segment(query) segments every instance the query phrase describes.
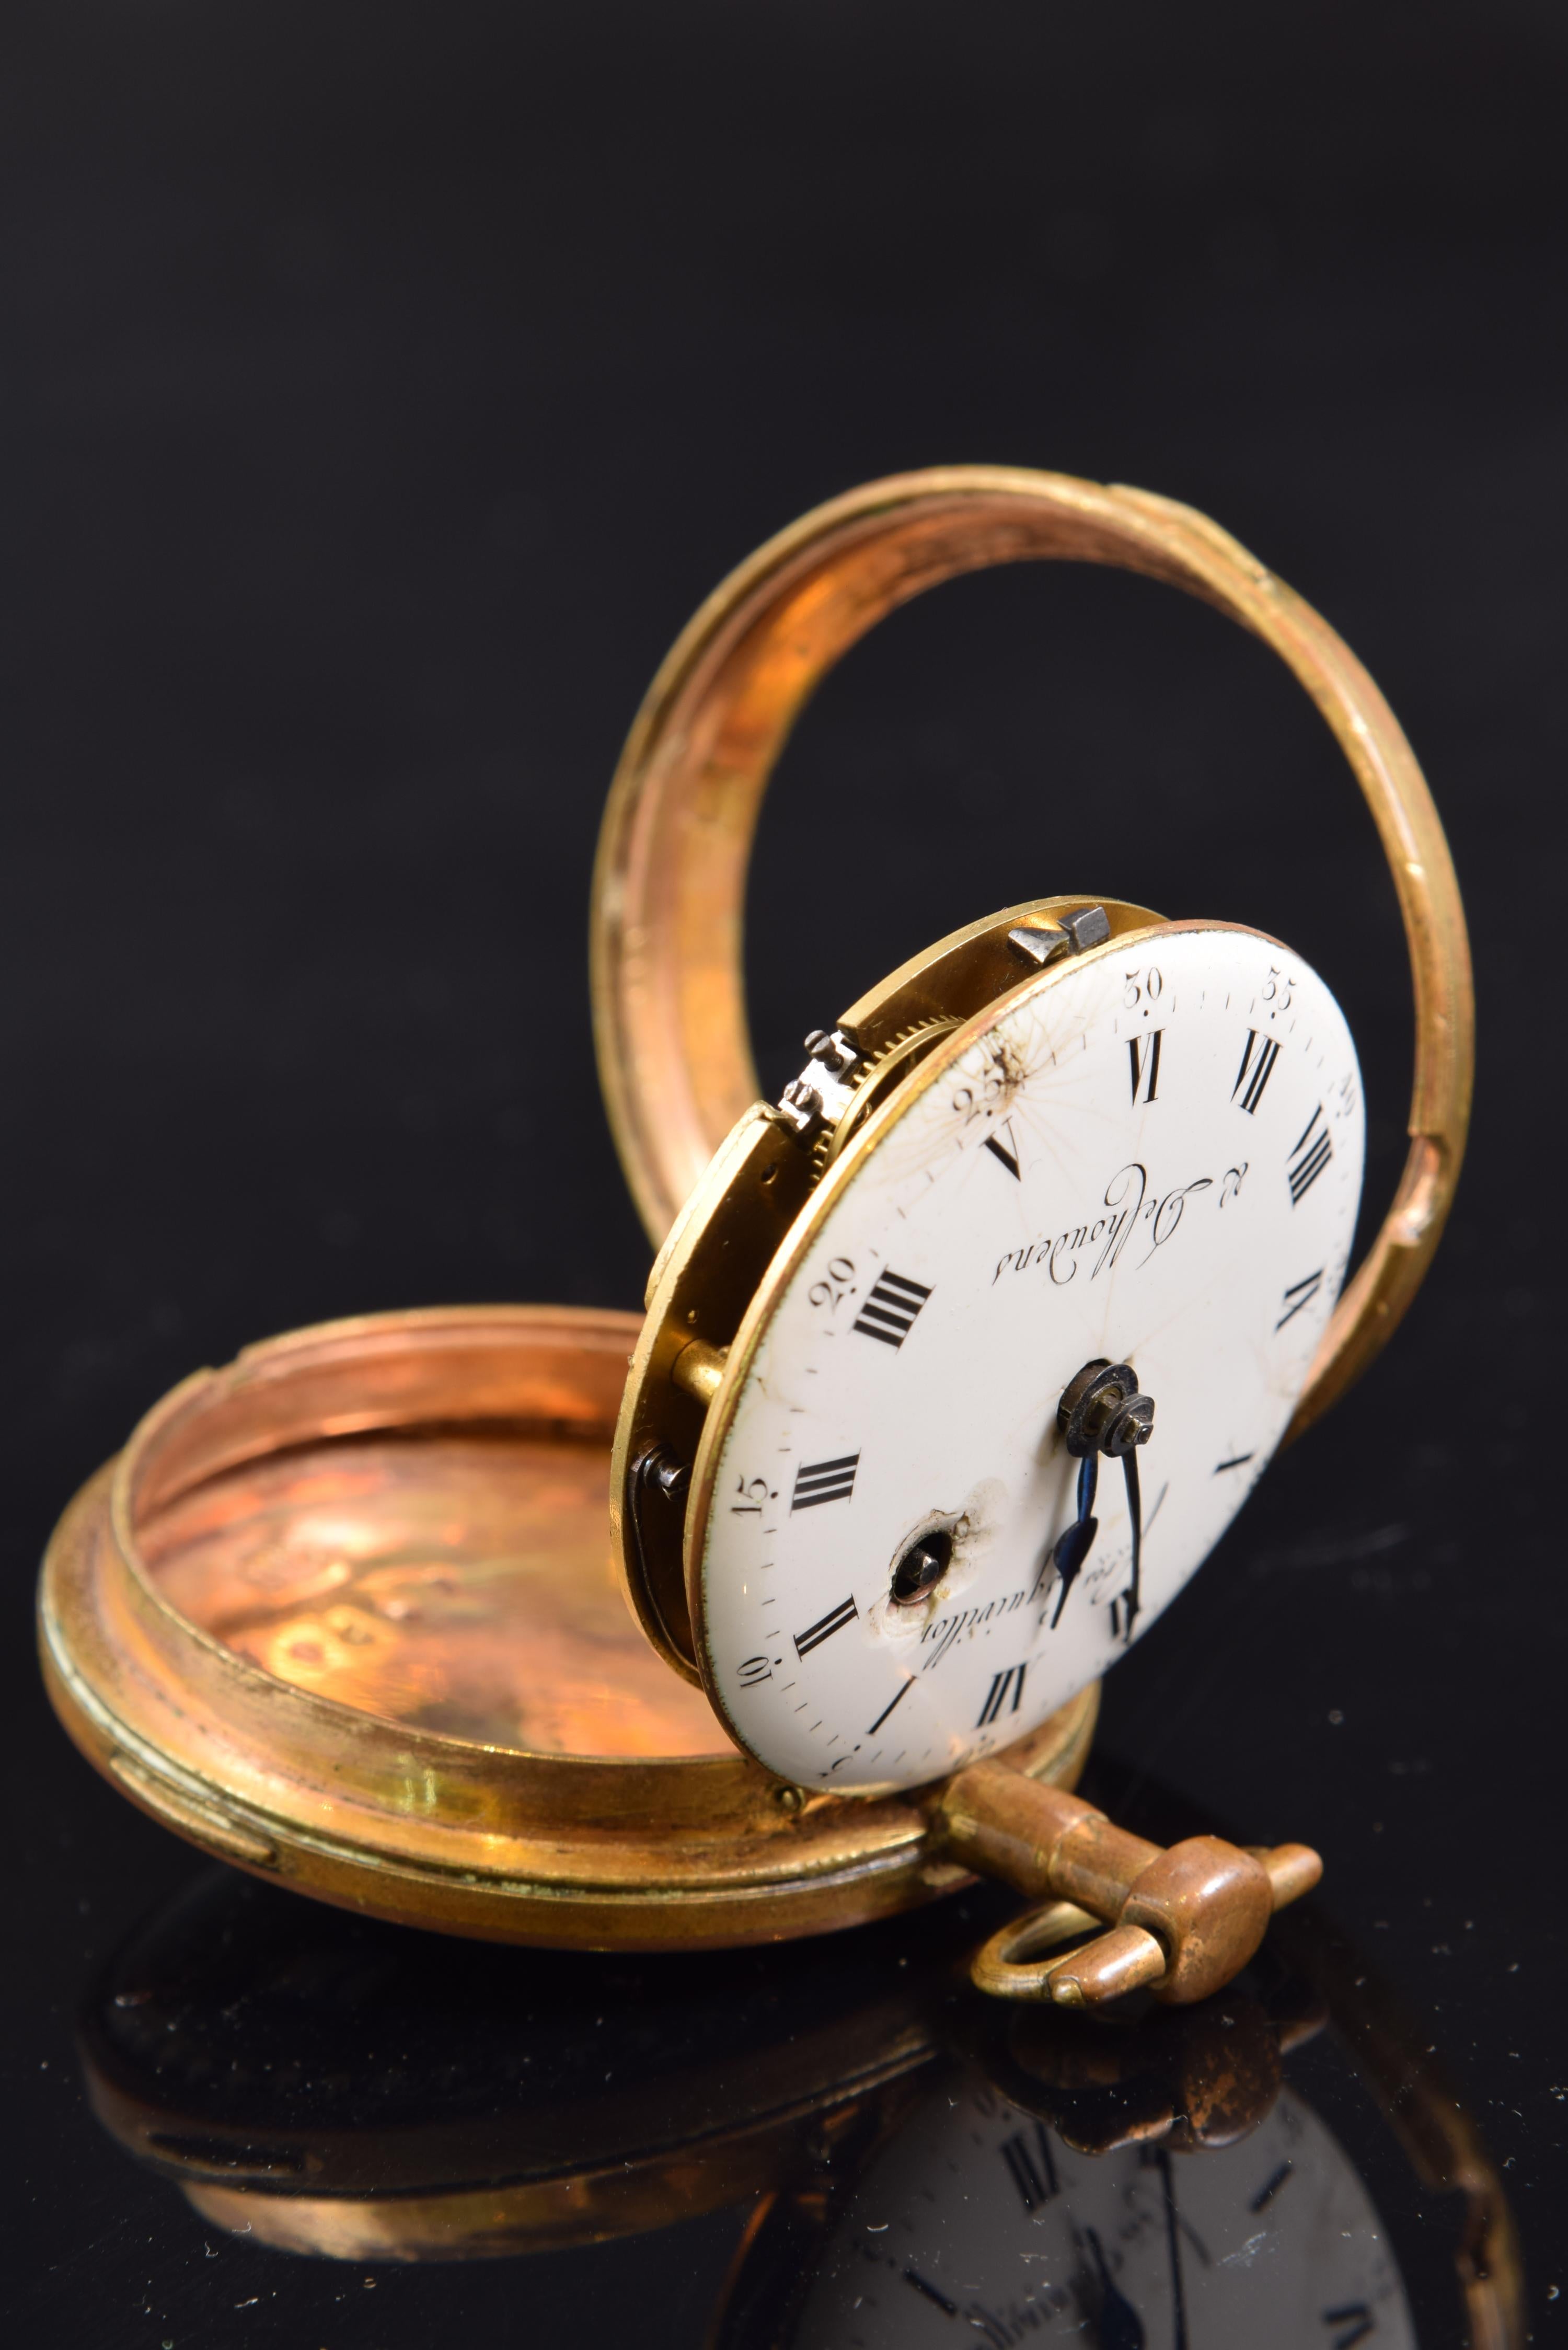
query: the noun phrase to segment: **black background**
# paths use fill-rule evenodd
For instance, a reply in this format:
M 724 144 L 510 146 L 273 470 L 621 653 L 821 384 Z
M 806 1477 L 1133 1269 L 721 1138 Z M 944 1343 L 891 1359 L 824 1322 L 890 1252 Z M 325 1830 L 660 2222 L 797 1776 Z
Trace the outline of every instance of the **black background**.
M 584 970 L 588 871 L 602 794 L 645 681 L 695 602 L 763 536 L 856 480 L 929 462 L 1010 462 L 1138 483 L 1210 510 L 1328 615 L 1376 673 L 1407 728 L 1449 828 L 1477 947 L 1481 1043 L 1475 1136 L 1454 1224 L 1422 1299 L 1364 1387 L 1272 1473 L 1208 1570 L 1108 1685 L 1106 1743 L 1247 1832 L 1319 1843 L 1334 1907 L 1430 2022 L 1516 2196 L 1542 2341 L 1568 2308 L 1563 2126 L 1560 1399 L 1563 766 L 1568 442 L 1564 270 L 1568 17 L 1546 0 L 1268 7 L 749 0 L 747 5 L 57 4 L 9 9 L 0 40 L 0 445 L 5 454 L 0 911 L 9 1929 L 6 2296 L 29 2339 L 86 2344 L 410 2341 L 459 2303 L 406 2278 L 407 2314 L 235 2318 L 172 2191 L 135 2175 L 82 2111 L 69 2023 L 92 1964 L 195 1863 L 75 1758 L 36 1690 L 27 1617 L 36 1556 L 63 1501 L 169 1383 L 270 1330 L 365 1307 L 497 1297 L 635 1304 L 647 1265 L 596 1097 Z M 1146 582 L 1041 567 L 962 582 L 896 618 L 826 685 L 784 759 L 753 867 L 750 965 L 763 1075 L 782 1076 L 803 1033 L 938 932 L 1022 896 L 1075 888 L 1259 924 L 1295 942 L 1340 993 L 1365 1055 L 1376 1209 L 1397 1170 L 1411 1025 L 1394 901 L 1369 824 L 1318 720 L 1270 656 L 1210 613 Z M 481 2337 L 514 2339 L 515 2276 L 464 2272 Z M 659 2324 L 694 2336 L 701 2302 L 674 2253 Z

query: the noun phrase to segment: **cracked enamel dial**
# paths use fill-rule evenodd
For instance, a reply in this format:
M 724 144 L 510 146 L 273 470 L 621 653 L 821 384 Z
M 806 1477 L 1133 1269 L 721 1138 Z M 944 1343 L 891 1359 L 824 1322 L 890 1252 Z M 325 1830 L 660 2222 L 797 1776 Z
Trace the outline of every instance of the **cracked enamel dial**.
M 1046 970 L 941 1039 L 867 1121 L 812 1196 L 745 1314 L 701 1439 L 688 1534 L 704 1683 L 741 1744 L 801 1786 L 864 1793 L 919 1784 L 1010 1744 L 1100 1674 L 1154 1621 L 1220 1536 L 1282 1436 L 1344 1277 L 1359 1201 L 1365 1134 L 1356 1055 L 1343 1015 L 1322 980 L 1278 942 L 1241 928 L 1191 923 L 1134 931 Z M 1136 1545 L 1120 1464 L 1105 1461 L 1086 1552 L 1062 1541 L 1078 1515 L 1078 1469 L 1057 1423 L 1061 1397 L 1086 1365 L 1128 1365 L 1154 1408 L 1153 1431 L 1138 1450 L 1142 1542 Z

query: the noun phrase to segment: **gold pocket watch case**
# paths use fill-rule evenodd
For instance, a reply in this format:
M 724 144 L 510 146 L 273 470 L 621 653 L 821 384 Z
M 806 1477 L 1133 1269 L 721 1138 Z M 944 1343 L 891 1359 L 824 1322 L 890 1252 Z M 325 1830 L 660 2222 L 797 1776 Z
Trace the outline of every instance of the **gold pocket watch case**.
M 1469 1107 L 1471 1010 L 1464 920 L 1442 832 L 1409 748 L 1374 684 L 1321 619 L 1211 523 L 1147 494 L 1004 469 L 961 468 L 876 483 L 807 516 L 756 554 L 702 607 L 654 681 L 611 791 L 596 877 L 591 944 L 601 1076 L 625 1173 L 658 1247 L 648 1315 L 482 1307 L 376 1317 L 276 1339 L 174 1391 L 67 1513 L 44 1565 L 39 1624 L 49 1689 L 72 1736 L 134 1801 L 208 1850 L 333 1901 L 495 1939 L 647 1950 L 785 1938 L 890 1913 L 986 1869 L 1049 1904 L 981 1959 L 991 1988 L 1075 2002 L 1143 1982 L 1180 2002 L 1228 1978 L 1318 1865 L 1298 1846 L 1256 1855 L 1199 1837 L 1165 1855 L 1073 1798 L 1103 1670 L 1199 1561 L 1273 1447 L 1333 1401 L 1386 1340 L 1422 1277 L 1453 1194 Z M 757 1103 L 740 982 L 741 899 L 760 795 L 795 715 L 826 669 L 894 606 L 961 570 L 1033 557 L 1125 565 L 1206 598 L 1279 651 L 1334 729 L 1376 819 L 1404 916 L 1417 1009 L 1410 1153 L 1396 1201 L 1339 1302 L 1359 1189 L 1361 1108 L 1353 1044 L 1324 983 L 1261 933 L 1085 897 L 1033 899 L 940 941 L 808 1043 L 808 1063 L 778 1106 Z M 1041 1950 L 1109 1927 L 1064 1960 Z
M 70 1507 L 50 1546 L 42 1602 L 45 1662 L 56 1707 L 85 1752 L 152 1816 L 219 1856 L 314 1895 L 409 1923 L 545 1945 L 652 1949 L 745 1943 L 859 1921 L 950 1888 L 965 1872 L 930 1852 L 924 1811 L 907 1801 L 806 1805 L 731 1745 L 702 1698 L 670 1673 L 640 1638 L 611 1573 L 607 1508 L 609 1444 L 638 1319 L 618 1313 L 498 1307 L 391 1315 L 311 1329 L 251 1348 L 225 1371 L 198 1374 L 165 1399 Z M 1088 1695 L 1023 1743 L 1021 1765 L 1071 1782 L 1085 1755 L 1095 1707 Z

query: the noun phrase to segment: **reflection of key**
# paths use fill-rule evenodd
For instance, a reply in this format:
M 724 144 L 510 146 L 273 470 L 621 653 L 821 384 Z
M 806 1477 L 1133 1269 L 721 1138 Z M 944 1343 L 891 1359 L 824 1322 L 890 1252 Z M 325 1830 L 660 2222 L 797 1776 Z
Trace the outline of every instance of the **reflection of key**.
M 1044 2000 L 1024 2004 L 1000 2027 L 993 2020 L 982 2060 L 993 2086 L 1016 2108 L 1049 2125 L 1070 2148 L 1095 2157 L 1134 2145 L 1152 2162 L 1158 2148 L 1224 2147 L 1254 2130 L 1273 2106 L 1283 2079 L 1282 2057 L 1327 2027 L 1327 2006 L 1299 1979 L 1286 1977 L 1265 2003 L 1234 1982 L 1223 1995 L 1186 2007 L 1153 2005 L 1134 2022 L 1123 2018 L 1110 2034 L 1088 2029 L 1075 2012 Z M 1288 2161 L 1264 2187 L 1261 2210 L 1292 2173 Z
M 1249 1852 L 1212 1836 L 1192 1837 L 1167 1850 L 1120 1829 L 1084 1799 L 993 1762 L 976 1762 L 956 1774 L 943 1793 L 936 1820 L 945 1849 L 954 1857 L 1046 1903 L 994 1936 L 974 1961 L 973 1978 L 981 1989 L 1002 1996 L 1048 1999 L 1066 2006 L 1094 2003 L 1144 1986 L 1175 2004 L 1199 2000 L 1227 1983 L 1259 1947 L 1272 1912 L 1315 1886 L 1323 1870 L 1318 1855 L 1300 1844 Z M 1039 1955 L 1098 1926 L 1111 1929 L 1059 1959 Z

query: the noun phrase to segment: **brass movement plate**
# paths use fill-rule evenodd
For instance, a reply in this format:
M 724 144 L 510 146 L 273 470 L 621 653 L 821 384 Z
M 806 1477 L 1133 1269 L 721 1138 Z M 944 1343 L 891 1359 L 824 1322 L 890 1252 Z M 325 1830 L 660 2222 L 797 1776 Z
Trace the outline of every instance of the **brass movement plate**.
M 639 1316 L 584 1309 L 478 1307 L 366 1317 L 275 1338 L 175 1388 L 77 1498 L 51 1542 L 40 1586 L 40 1638 L 56 1708 L 84 1753 L 155 1817 L 212 1853 L 329 1900 L 413 1923 L 489 1938 L 569 1947 L 699 1948 L 791 1937 L 891 1913 L 967 1880 L 934 1853 L 928 1816 L 940 1791 L 868 1803 L 803 1794 L 732 1750 L 702 1696 L 672 1675 L 644 1642 L 613 1575 L 607 1505 L 610 1441 Z M 1070 1786 L 1086 1756 L 1097 1697 L 1092 1690 L 1010 1752 L 1021 1768 Z

